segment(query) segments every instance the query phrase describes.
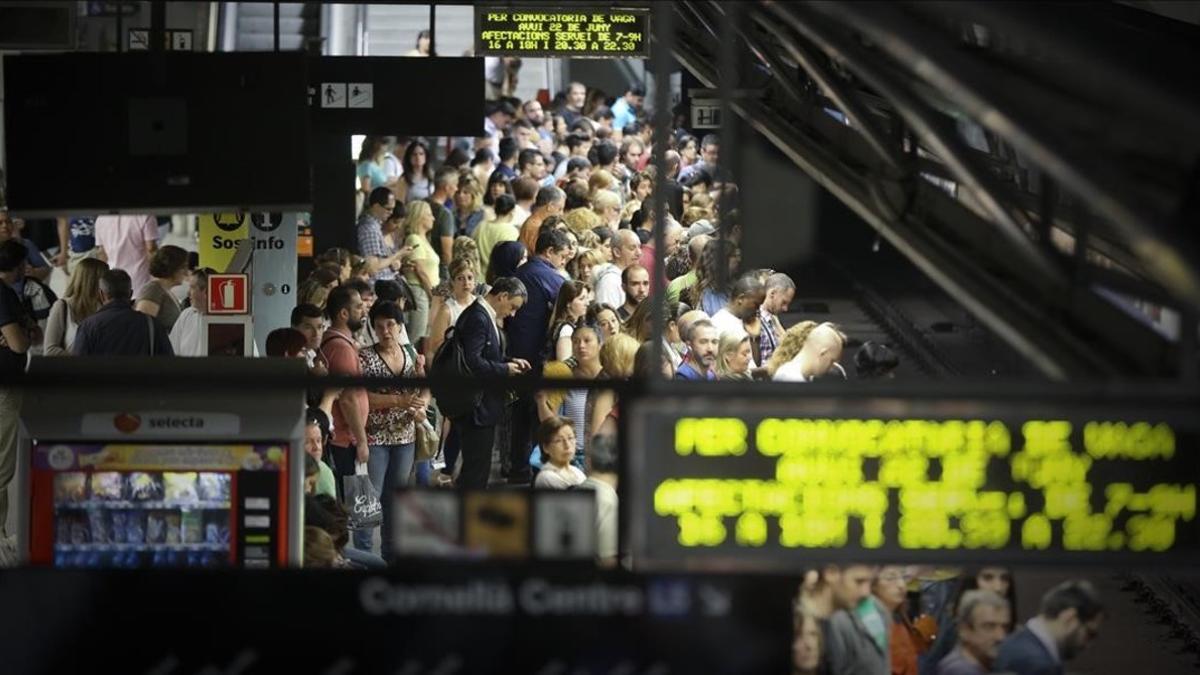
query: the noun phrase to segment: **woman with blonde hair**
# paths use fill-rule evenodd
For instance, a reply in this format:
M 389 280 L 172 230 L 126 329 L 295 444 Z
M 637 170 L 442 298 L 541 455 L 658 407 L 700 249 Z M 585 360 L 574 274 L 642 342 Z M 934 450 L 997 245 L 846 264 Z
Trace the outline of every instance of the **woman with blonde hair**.
M 599 169 L 592 172 L 587 180 L 588 192 L 589 198 L 594 198 L 596 194 L 606 190 L 615 194 L 615 190 L 618 184 L 612 173 L 604 169 Z
M 480 223 L 485 219 L 483 196 L 483 190 L 478 181 L 466 174 L 460 181 L 454 199 L 454 213 L 457 232 L 471 238 Z
M 419 345 L 422 339 L 429 335 L 430 313 L 433 289 L 439 284 L 439 257 L 429 242 L 429 234 L 435 222 L 432 210 L 426 201 L 419 200 L 407 203 L 407 213 L 402 227 L 403 245 L 412 247 L 413 254 L 402 266 L 406 281 L 412 291 L 415 300 L 414 307 L 409 308 L 405 316 L 405 322 L 412 344 Z
M 471 257 L 456 257 L 449 265 L 449 290 L 444 294 L 439 294 L 435 297 L 430 330 L 425 350 L 426 358 L 431 359 L 444 340 L 445 333 L 450 326 L 454 325 L 464 309 L 478 298 L 476 282 L 478 278 L 477 263 Z
M 592 274 L 594 269 L 607 262 L 602 251 L 598 248 L 590 248 L 577 256 L 576 260 L 574 278 L 585 283 L 589 284 L 593 283 Z
M 767 371 L 773 381 L 809 382 L 840 368 L 837 362 L 840 358 L 847 338 L 837 325 L 829 322 L 819 324 L 806 320 L 785 331 L 783 340 L 768 362 Z
M 753 379 L 749 369 L 752 357 L 751 338 L 747 333 L 740 333 L 736 331 L 728 331 L 722 334 L 719 342 L 716 363 L 717 376 L 719 380 L 737 380 L 748 381 Z
M 800 322 L 788 328 L 778 346 L 766 363 L 767 374 L 773 378 L 779 368 L 793 359 L 800 353 L 808 336 L 818 324 L 814 321 L 809 320 Z
M 50 309 L 46 326 L 44 342 L 44 356 L 70 355 L 78 324 L 99 310 L 103 303 L 100 294 L 100 278 L 110 267 L 103 261 L 92 258 L 85 258 L 77 262 L 64 296 L 56 301 Z
M 602 369 L 601 379 L 618 380 L 626 380 L 632 377 L 637 353 L 640 343 L 631 336 L 619 333 L 606 339 L 600 349 L 600 361 Z M 610 389 L 601 390 L 593 389 L 589 393 L 585 418 L 587 433 L 584 444 L 590 444 L 591 437 L 598 433 L 602 424 L 611 415 L 615 417 L 619 403 L 615 392 Z
M 601 225 L 606 226 L 615 231 L 619 228 L 621 220 L 621 207 L 619 195 L 609 190 L 602 190 L 595 193 L 591 200 L 594 211 L 601 221 Z

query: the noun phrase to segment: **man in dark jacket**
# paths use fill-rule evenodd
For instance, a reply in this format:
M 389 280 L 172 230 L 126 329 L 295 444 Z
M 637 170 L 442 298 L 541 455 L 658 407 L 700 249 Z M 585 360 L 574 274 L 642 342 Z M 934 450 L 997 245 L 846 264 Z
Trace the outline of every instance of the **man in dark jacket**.
M 534 374 L 540 374 L 544 363 L 548 338 L 549 322 L 559 292 L 565 280 L 558 272 L 565 264 L 570 254 L 570 240 L 565 231 L 549 230 L 539 233 L 534 256 L 518 269 L 514 275 L 526 288 L 528 295 L 526 304 L 506 322 L 505 330 L 511 356 L 528 361 Z M 529 464 L 533 433 L 537 423 L 536 402 L 531 394 L 517 400 L 514 406 L 510 452 L 509 483 L 528 484 L 533 479 Z
M 73 347 L 74 354 L 78 356 L 173 356 L 173 350 L 166 330 L 161 323 L 148 316 L 133 309 L 132 298 L 132 282 L 128 273 L 119 269 L 110 269 L 103 274 L 100 281 L 100 293 L 104 304 L 98 311 L 79 324 Z
M 515 278 L 501 277 L 495 280 L 489 292 L 464 309 L 455 325 L 455 335 L 461 344 L 466 365 L 473 376 L 484 377 L 509 376 L 529 372 L 531 366 L 527 360 L 519 358 L 507 358 L 502 322 L 517 312 L 525 303 L 528 293 L 523 283 Z M 485 489 L 490 475 L 492 453 L 495 440 L 495 428 L 503 415 L 506 393 L 502 390 L 489 388 L 483 390 L 481 397 L 468 414 L 452 419 L 459 431 L 463 463 L 458 482 L 459 487 L 467 489 Z
M 1088 581 L 1072 580 L 1061 583 L 1048 591 L 1042 598 L 1039 615 L 1031 619 L 1019 630 L 1001 644 L 998 655 L 992 667 L 993 672 L 1012 672 L 1021 675 L 1060 675 L 1065 672 L 1063 664 L 1081 653 L 1098 633 L 1104 617 L 1104 609 L 1097 591 Z

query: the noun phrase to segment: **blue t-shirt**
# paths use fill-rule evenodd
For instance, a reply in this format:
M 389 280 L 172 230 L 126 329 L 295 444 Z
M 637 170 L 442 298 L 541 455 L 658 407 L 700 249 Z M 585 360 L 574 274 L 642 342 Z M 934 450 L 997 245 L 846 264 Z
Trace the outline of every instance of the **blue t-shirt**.
M 360 162 L 357 167 L 356 175 L 360 178 L 369 176 L 371 189 L 385 186 L 387 182 L 387 176 L 382 166 L 375 162 Z
M 710 316 L 714 315 L 727 305 L 729 301 L 729 296 L 725 294 L 720 294 L 715 292 L 710 289 L 705 289 L 702 294 L 701 299 L 701 309 Z
M 613 129 L 622 130 L 628 125 L 636 120 L 636 113 L 622 95 L 610 108 L 613 115 Z
M 676 371 L 674 379 L 679 380 L 692 380 L 697 381 L 706 380 L 711 381 L 716 380 L 716 375 L 711 369 L 703 376 L 689 363 L 684 362 Z
M 69 225 L 69 247 L 72 253 L 85 253 L 90 251 L 95 248 L 95 218 L 70 218 Z

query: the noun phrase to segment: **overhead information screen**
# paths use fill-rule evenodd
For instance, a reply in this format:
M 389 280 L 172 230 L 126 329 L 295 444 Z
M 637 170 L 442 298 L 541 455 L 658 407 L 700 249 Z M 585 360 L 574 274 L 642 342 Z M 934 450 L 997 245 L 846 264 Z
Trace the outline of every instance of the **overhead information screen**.
M 916 403 L 900 400 L 863 400 L 850 404 L 821 398 L 789 401 L 660 401 L 647 404 L 631 421 L 632 542 L 636 558 L 645 564 L 789 567 L 816 559 L 934 562 L 1112 563 L 1122 561 L 1181 559 L 1200 550 L 1200 538 L 1195 517 L 1198 474 L 1196 420 L 1151 407 L 1112 406 L 1048 416 L 1062 404 L 993 404 L 960 399 Z
M 579 6 L 564 4 L 557 7 L 550 5 L 538 7 L 476 6 L 476 55 L 551 57 L 602 57 L 647 58 L 649 54 L 649 13 L 647 9 Z

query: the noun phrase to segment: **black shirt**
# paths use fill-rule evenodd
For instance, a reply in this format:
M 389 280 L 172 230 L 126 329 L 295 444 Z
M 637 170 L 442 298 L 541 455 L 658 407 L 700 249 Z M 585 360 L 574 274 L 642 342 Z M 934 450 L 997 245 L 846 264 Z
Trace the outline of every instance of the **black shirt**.
M 30 320 L 24 304 L 15 291 L 6 283 L 0 280 L 0 328 L 14 323 L 26 330 L 29 325 Z M 6 340 L 0 334 L 0 375 L 16 375 L 24 372 L 27 360 L 26 354 L 13 351 L 8 345 Z
M 112 301 L 79 324 L 73 347 L 74 354 L 80 356 L 146 356 L 150 355 L 173 356 L 173 352 L 166 329 L 157 321 L 145 314 L 135 311 L 130 301 Z M 153 355 L 150 347 L 153 339 Z

